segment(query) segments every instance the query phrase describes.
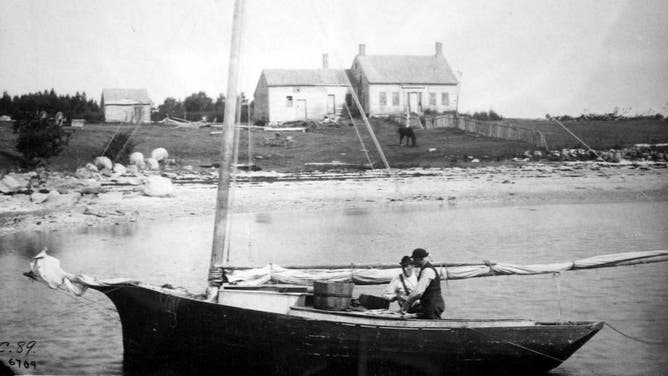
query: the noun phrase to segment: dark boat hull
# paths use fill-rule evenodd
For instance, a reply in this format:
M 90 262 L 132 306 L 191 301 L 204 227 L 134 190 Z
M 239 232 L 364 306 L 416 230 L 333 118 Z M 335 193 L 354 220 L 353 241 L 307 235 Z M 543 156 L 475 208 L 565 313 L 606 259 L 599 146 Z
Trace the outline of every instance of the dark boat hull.
M 421 330 L 370 325 L 348 324 L 238 308 L 163 293 L 152 289 L 130 285 L 117 285 L 109 287 L 94 287 L 107 295 L 117 307 L 123 327 L 124 368 L 127 373 L 148 374 L 264 374 L 291 375 L 324 374 L 372 374 L 423 375 L 501 373 L 514 374 L 544 372 L 558 366 L 598 331 L 603 324 L 593 322 L 515 327 L 459 327 Z

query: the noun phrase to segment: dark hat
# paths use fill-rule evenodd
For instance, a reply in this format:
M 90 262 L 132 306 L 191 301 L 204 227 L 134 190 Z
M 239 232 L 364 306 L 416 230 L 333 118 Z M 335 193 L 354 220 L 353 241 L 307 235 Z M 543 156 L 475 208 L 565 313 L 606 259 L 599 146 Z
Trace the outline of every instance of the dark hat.
M 422 259 L 426 258 L 429 254 L 427 251 L 421 248 L 417 248 L 413 250 L 412 254 L 412 258 L 415 259 Z
M 403 256 L 400 262 L 401 267 L 402 266 L 406 266 L 414 264 L 410 256 Z

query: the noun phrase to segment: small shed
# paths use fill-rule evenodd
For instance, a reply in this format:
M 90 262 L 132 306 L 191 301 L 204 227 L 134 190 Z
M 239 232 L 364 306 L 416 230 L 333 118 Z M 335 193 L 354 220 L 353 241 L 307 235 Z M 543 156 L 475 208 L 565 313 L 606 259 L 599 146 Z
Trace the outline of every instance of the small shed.
M 380 115 L 409 112 L 421 114 L 426 110 L 442 113 L 456 113 L 459 93 L 459 81 L 453 72 L 442 52 L 442 45 L 438 41 L 435 46 L 434 55 L 366 55 L 364 43 L 359 46 L 359 51 L 353 62 L 350 73 L 352 83 L 359 97 L 365 112 L 370 115 Z
M 104 114 L 105 122 L 138 123 L 151 123 L 150 119 L 152 102 L 149 97 L 146 89 L 103 89 L 101 99 L 101 105 Z
M 263 69 L 254 93 L 254 117 L 256 121 L 278 122 L 311 119 L 320 120 L 326 116 L 335 117 L 341 114 L 348 89 L 348 82 L 345 70 L 341 69 L 328 69 L 327 64 L 327 56 L 323 54 L 323 69 Z

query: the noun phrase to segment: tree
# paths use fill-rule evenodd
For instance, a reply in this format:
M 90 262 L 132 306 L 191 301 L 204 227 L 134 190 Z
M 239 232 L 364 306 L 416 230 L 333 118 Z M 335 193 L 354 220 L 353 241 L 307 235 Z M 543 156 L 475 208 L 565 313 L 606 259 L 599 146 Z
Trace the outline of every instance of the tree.
M 205 92 L 201 91 L 200 92 L 192 94 L 184 100 L 184 105 L 186 112 L 192 120 L 200 120 L 204 116 L 209 116 L 213 112 L 214 108 L 213 104 L 213 100 L 207 96 Z
M 10 95 L 5 91 L 4 90 L 2 97 L 1 99 L 0 97 L 0 115 L 9 115 L 13 113 L 12 99 Z
M 58 155 L 68 143 L 70 134 L 64 131 L 64 129 L 55 122 L 53 118 L 49 118 L 45 111 L 41 111 L 40 113 L 32 117 L 21 119 L 17 121 L 19 134 L 17 141 L 16 148 L 23 156 L 25 165 L 31 167 L 39 164 L 40 159 L 46 159 Z

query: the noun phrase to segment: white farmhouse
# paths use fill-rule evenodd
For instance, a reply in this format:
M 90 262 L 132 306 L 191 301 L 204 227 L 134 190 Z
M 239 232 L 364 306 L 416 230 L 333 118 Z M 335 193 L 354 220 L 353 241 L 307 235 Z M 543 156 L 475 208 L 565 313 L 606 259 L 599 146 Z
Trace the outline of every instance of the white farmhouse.
M 348 83 L 344 69 L 327 69 L 327 55 L 323 55 L 323 69 L 263 69 L 254 93 L 254 117 L 255 121 L 276 122 L 311 119 L 321 120 L 326 116 L 331 117 L 341 114 L 348 89 Z
M 459 93 L 459 82 L 442 53 L 442 44 L 437 42 L 434 55 L 424 56 L 394 55 L 365 55 L 365 44 L 359 44 L 359 51 L 353 62 L 350 72 L 351 80 L 365 112 L 369 115 L 380 115 L 396 113 L 405 113 L 407 109 L 412 113 L 422 114 L 426 109 L 443 113 L 453 113 L 457 111 L 457 104 Z
M 136 123 L 150 123 L 151 109 L 152 102 L 149 97 L 146 89 L 103 89 L 101 99 L 101 105 L 106 122 Z

